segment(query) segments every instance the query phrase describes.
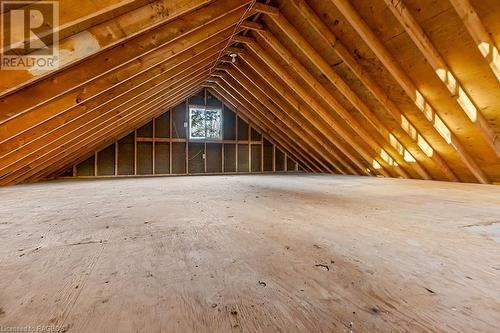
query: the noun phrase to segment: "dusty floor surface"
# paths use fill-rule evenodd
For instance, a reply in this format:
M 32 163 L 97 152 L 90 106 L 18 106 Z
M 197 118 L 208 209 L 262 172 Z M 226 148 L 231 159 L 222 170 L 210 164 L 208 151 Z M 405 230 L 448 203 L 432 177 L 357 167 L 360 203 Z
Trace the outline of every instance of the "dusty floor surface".
M 500 222 L 500 187 L 480 185 L 338 176 L 275 175 L 123 179 L 88 181 L 59 181 L 0 189 L 0 327 L 50 325 L 67 328 L 68 332 L 273 332 L 498 332 L 500 325 L 500 247 L 498 229 Z

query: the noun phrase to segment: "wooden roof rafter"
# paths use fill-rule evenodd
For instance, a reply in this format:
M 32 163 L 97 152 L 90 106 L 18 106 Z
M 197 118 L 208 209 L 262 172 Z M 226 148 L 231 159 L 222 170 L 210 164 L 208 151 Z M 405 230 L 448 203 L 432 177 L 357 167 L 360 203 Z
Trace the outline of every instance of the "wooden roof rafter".
M 247 110 L 237 101 L 230 96 L 215 83 L 210 83 L 206 85 L 206 86 L 210 92 L 220 99 L 224 101 L 224 103 L 229 103 L 230 108 L 246 121 L 252 124 L 259 131 L 266 136 L 269 141 L 277 146 L 281 147 L 284 151 L 296 161 L 301 161 L 301 159 L 297 159 L 296 153 L 283 148 L 283 145 L 276 138 L 276 134 L 257 118 L 253 117 L 251 113 Z M 309 172 L 315 172 L 307 166 L 308 161 L 305 161 L 306 164 L 302 164 L 304 161 L 302 160 L 301 165 Z
M 493 91 L 478 91 L 478 87 L 498 86 L 498 50 L 493 42 L 498 36 L 498 28 L 492 23 L 500 6 L 488 0 L 473 8 L 468 0 L 450 0 L 449 4 L 435 4 L 412 16 L 415 0 L 377 0 L 372 3 L 375 15 L 391 10 L 395 16 L 383 22 L 370 16 L 359 0 L 331 0 L 327 2 L 312 0 L 105 0 L 80 9 L 71 8 L 63 13 L 60 45 L 66 58 L 59 69 L 42 73 L 23 71 L 3 72 L 0 81 L 0 185 L 35 181 L 56 175 L 85 156 L 159 114 L 164 108 L 184 99 L 201 87 L 207 87 L 224 99 L 304 167 L 305 171 L 408 178 L 460 181 L 497 182 L 500 146 Z M 461 49 L 473 62 L 469 71 L 466 62 L 456 51 L 451 58 L 454 47 L 426 25 L 424 33 L 423 23 L 431 20 L 450 31 L 462 26 L 460 34 L 473 37 L 463 42 L 471 51 Z M 402 46 L 413 65 L 417 51 L 428 62 L 415 64 L 426 74 L 417 76 L 408 60 L 398 63 L 393 54 Z M 100 44 L 83 52 L 77 51 L 92 37 Z M 484 74 L 486 82 L 474 82 L 474 75 Z M 402 31 L 406 33 L 396 42 L 390 39 Z M 67 53 L 73 41 L 76 53 Z M 435 21 L 434 9 L 442 10 Z M 492 71 L 481 61 L 481 57 L 487 60 Z
M 304 0 L 290 0 L 291 4 L 296 8 L 300 14 L 310 22 L 311 26 L 324 40 L 329 45 L 331 45 L 336 54 L 349 68 L 352 72 L 363 84 L 395 120 L 400 123 L 401 127 L 408 135 L 415 145 L 415 150 L 419 149 L 424 152 L 445 175 L 450 181 L 458 181 L 458 179 L 451 169 L 427 140 L 423 136 L 409 118 L 405 116 L 388 95 L 368 73 L 366 72 L 355 58 L 329 28 L 321 21 L 317 15 Z
M 329 162 L 329 165 L 323 165 L 328 172 L 345 174 L 344 168 L 339 166 L 338 162 L 326 155 L 317 142 L 310 140 L 309 134 L 302 125 L 292 117 L 287 109 L 282 110 L 278 104 L 277 96 L 269 94 L 269 90 L 263 89 L 257 85 L 258 81 L 252 79 L 255 79 L 249 76 L 248 72 L 239 70 L 240 66 L 231 68 L 222 66 L 222 70 L 223 70 L 247 91 L 263 104 L 263 106 L 279 118 L 284 125 L 292 130 L 309 146 L 308 150 L 314 151 L 324 159 Z M 272 99 L 273 103 L 270 102 Z
M 238 89 L 239 83 L 235 80 L 222 73 L 216 72 L 212 74 L 218 78 L 216 81 L 219 85 L 224 86 L 226 91 L 233 91 L 233 96 L 237 96 L 237 100 L 246 107 L 246 109 L 252 112 L 254 117 L 260 120 L 261 123 L 266 122 L 272 123 L 276 133 L 281 133 L 282 141 L 286 143 L 285 147 L 293 152 L 294 148 L 298 152 L 296 155 L 307 161 L 314 166 L 314 169 L 319 172 L 325 172 L 329 170 L 328 166 L 316 155 L 310 151 L 296 132 L 287 130 L 286 124 L 281 121 L 275 114 L 268 111 L 258 100 L 247 91 L 243 89 Z
M 292 41 L 303 53 L 325 76 L 351 103 L 365 118 L 380 135 L 384 140 L 384 145 L 389 155 L 401 165 L 409 164 L 422 179 L 432 179 L 428 172 L 419 164 L 417 160 L 399 140 L 385 126 L 362 100 L 330 66 L 301 35 L 286 19 L 283 15 L 272 15 L 271 19 Z M 354 121 L 351 116 L 346 121 L 350 122 Z M 262 35 L 267 32 L 258 31 Z
M 470 155 L 457 137 L 450 129 L 404 71 L 390 53 L 383 45 L 370 28 L 359 15 L 355 9 L 348 0 L 329 0 L 335 5 L 350 24 L 358 33 L 361 37 L 396 80 L 426 118 L 432 125 L 442 138 L 454 148 L 462 160 L 479 182 L 486 184 L 490 182 L 475 160 Z

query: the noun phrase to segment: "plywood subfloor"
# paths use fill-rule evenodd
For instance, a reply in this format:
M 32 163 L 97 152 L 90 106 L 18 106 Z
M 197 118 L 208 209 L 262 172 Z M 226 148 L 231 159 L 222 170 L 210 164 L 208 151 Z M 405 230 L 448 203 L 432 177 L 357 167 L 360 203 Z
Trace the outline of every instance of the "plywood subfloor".
M 500 222 L 500 187 L 463 184 L 338 176 L 271 175 L 124 179 L 89 181 L 60 181 L 0 189 L 0 326 L 66 325 L 69 332 L 214 332 L 218 331 L 347 332 L 497 332 L 500 325 L 500 247 L 498 229 Z

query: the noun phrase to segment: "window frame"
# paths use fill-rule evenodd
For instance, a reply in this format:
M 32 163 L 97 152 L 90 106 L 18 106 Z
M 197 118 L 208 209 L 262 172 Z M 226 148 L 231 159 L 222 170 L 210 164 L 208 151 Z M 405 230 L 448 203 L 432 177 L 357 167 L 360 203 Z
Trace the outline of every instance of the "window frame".
M 208 106 L 204 106 L 200 105 L 190 104 L 188 107 L 188 134 L 189 140 L 195 141 L 218 140 L 223 140 L 223 109 L 219 107 Z M 220 118 L 219 137 L 207 137 L 207 121 L 205 115 L 207 111 L 218 111 Z M 203 118 L 204 130 L 205 134 L 204 137 L 192 137 L 192 110 L 199 110 L 203 110 Z

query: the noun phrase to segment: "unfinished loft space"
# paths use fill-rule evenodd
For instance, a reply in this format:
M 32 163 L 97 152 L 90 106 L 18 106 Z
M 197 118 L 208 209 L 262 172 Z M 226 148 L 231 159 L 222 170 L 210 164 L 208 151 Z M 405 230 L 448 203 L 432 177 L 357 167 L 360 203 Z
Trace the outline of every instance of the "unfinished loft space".
M 500 44 L 500 0 L 89 0 L 31 1 L 0 0 L 0 331 L 131 332 L 497 332 L 500 325 Z

